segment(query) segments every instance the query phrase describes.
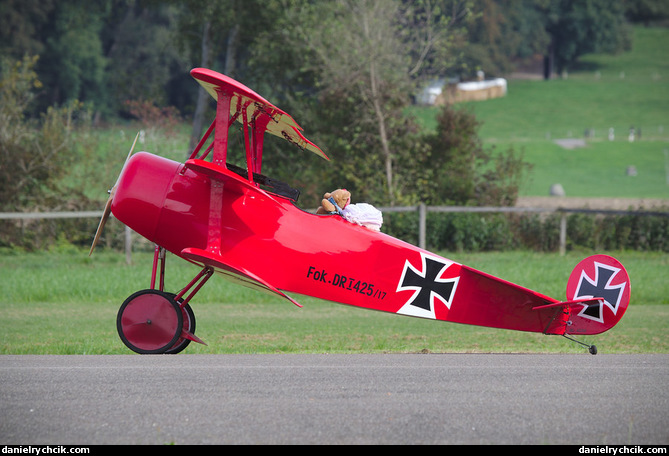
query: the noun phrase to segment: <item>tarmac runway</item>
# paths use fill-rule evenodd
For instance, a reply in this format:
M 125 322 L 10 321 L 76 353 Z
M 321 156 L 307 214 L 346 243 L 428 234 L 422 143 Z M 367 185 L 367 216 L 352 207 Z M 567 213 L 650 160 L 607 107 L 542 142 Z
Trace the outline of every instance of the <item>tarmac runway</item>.
M 593 445 L 669 445 L 669 354 L 630 355 L 592 354 L 563 355 L 511 354 L 189 355 L 166 355 L 0 356 L 0 444 L 11 445 L 180 444 L 541 444 Z

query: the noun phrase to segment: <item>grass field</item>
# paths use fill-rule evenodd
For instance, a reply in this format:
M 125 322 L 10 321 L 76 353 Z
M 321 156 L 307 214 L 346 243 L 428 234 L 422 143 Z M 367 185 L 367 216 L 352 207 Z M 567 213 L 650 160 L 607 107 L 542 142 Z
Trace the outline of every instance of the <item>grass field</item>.
M 480 134 L 487 144 L 494 145 L 503 150 L 510 145 L 523 152 L 526 160 L 534 165 L 532 175 L 521 191 L 521 196 L 547 196 L 551 184 L 561 182 L 568 196 L 586 197 L 669 198 L 669 47 L 669 29 L 635 27 L 633 49 L 618 55 L 589 55 L 582 58 L 577 69 L 563 79 L 543 80 L 509 80 L 507 97 L 458 105 L 471 110 L 482 123 Z M 434 128 L 435 107 L 415 108 L 416 115 L 427 128 Z M 556 139 L 585 139 L 586 147 L 569 150 L 555 144 Z M 630 127 L 641 129 L 641 140 L 637 132 L 634 143 L 628 141 Z M 637 176 L 631 177 L 626 175 L 627 166 L 636 166 Z M 608 140 L 609 128 L 614 129 L 614 141 Z
M 483 123 L 481 134 L 487 144 L 523 150 L 527 160 L 535 166 L 522 196 L 546 196 L 551 183 L 561 183 L 569 196 L 598 197 L 669 198 L 669 50 L 669 29 L 635 28 L 634 50 L 617 56 L 587 56 L 568 78 L 550 81 L 510 81 L 507 97 L 468 105 Z M 198 320 L 197 333 L 209 346 L 191 344 L 186 353 L 402 352 L 500 352 L 585 353 L 583 348 L 563 338 L 437 322 L 374 312 L 298 296 L 305 308 L 299 309 L 280 300 L 215 279 L 209 282 L 197 297 L 193 306 Z M 116 334 L 116 313 L 123 300 L 134 291 L 149 287 L 151 252 L 135 252 L 133 265 L 126 265 L 124 255 L 100 250 L 90 259 L 85 252 L 64 248 L 57 251 L 27 254 L 9 250 L 0 252 L 0 307 L 4 312 L 0 324 L 0 353 L 98 354 L 129 353 Z M 621 323 L 606 333 L 585 340 L 597 344 L 601 353 L 669 353 L 669 256 L 661 253 L 617 252 L 613 254 L 626 265 L 632 281 L 632 303 Z M 565 256 L 527 252 L 443 254 L 448 257 L 559 299 L 563 297 L 568 275 L 578 261 L 592 252 L 570 252 Z M 118 173 L 137 129 L 121 127 L 109 128 L 100 139 L 100 131 L 82 133 L 79 138 L 91 160 L 75 163 L 68 178 L 76 188 L 84 188 L 92 198 L 104 200 L 111 181 Z M 138 148 L 181 160 L 186 152 L 187 130 L 174 137 L 161 138 L 149 132 Z M 168 262 L 168 287 L 173 291 L 186 284 L 197 271 L 177 258 Z M 586 128 L 595 132 L 583 148 L 566 150 L 552 141 L 561 138 L 582 138 Z M 414 110 L 428 128 L 434 125 L 434 107 Z M 626 136 L 631 125 L 642 129 L 642 139 L 630 143 Z M 637 177 L 626 176 L 627 166 L 636 166 Z M 615 141 L 608 141 L 608 128 L 615 128 Z
M 583 348 L 561 337 L 477 327 L 426 320 L 360 309 L 302 296 L 295 296 L 304 306 L 300 309 L 278 298 L 237 286 L 217 277 L 203 288 L 192 304 L 197 320 L 197 333 L 208 345 L 191 344 L 184 353 L 355 353 L 359 352 L 416 353 L 482 353 L 486 352 L 509 353 L 587 353 Z M 32 254 L 11 252 L 0 257 L 0 285 L 3 291 L 0 302 L 4 317 L 0 320 L 0 354 L 116 354 L 131 353 L 120 341 L 116 332 L 116 314 L 121 303 L 130 294 L 149 285 L 151 252 L 134 253 L 132 265 L 126 265 L 122 253 L 98 252 L 91 259 L 81 250 Z M 669 256 L 655 253 L 617 252 L 616 256 L 626 265 L 632 281 L 632 302 L 621 322 L 607 333 L 582 339 L 598 346 L 600 353 L 669 353 L 669 283 L 666 279 L 669 268 Z M 563 298 L 569 272 L 587 252 L 564 255 L 523 252 L 444 255 L 556 298 Z M 195 275 L 196 268 L 174 257 L 168 257 L 167 290 L 176 291 Z

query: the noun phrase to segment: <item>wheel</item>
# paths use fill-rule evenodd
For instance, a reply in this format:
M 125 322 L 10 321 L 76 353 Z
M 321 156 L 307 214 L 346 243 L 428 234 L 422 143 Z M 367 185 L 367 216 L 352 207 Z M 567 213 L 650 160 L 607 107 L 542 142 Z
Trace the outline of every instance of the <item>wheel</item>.
M 195 316 L 193 311 L 189 304 L 181 307 L 181 300 L 177 302 L 182 311 L 183 325 L 183 330 L 193 334 L 195 333 L 196 323 Z M 191 341 L 190 339 L 180 336 L 179 338 L 173 346 L 164 353 L 169 354 L 176 354 L 184 350 L 188 346 Z M 169 294 L 172 300 L 175 300 L 176 294 Z
M 127 298 L 120 308 L 117 317 L 117 329 L 120 337 L 124 344 L 133 351 L 142 354 L 156 354 L 165 353 L 174 346 L 181 336 L 183 325 L 183 314 L 181 309 L 169 294 L 153 289 L 138 291 Z
M 590 354 L 595 355 L 597 354 L 597 347 L 595 345 L 591 345 L 589 348 L 589 350 Z

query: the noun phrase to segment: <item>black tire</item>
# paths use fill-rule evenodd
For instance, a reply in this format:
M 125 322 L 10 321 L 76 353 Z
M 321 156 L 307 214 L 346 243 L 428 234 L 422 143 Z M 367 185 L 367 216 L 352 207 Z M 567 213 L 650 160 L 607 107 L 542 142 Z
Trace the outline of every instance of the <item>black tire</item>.
M 191 334 L 195 334 L 196 324 L 195 314 L 189 304 L 187 304 L 182 308 L 183 330 L 190 332 Z M 183 337 L 180 337 L 172 347 L 165 352 L 167 354 L 177 354 L 182 351 L 190 344 L 191 340 Z M 167 293 L 175 301 L 176 295 L 171 293 Z M 177 306 L 181 307 L 181 302 L 177 302 Z

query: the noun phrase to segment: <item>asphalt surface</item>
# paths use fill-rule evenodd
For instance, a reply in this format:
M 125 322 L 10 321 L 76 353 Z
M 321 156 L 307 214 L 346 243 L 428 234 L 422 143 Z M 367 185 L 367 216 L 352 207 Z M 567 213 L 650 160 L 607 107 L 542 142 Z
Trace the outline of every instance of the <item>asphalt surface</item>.
M 178 444 L 493 444 L 668 445 L 669 439 L 669 355 L 608 355 L 464 354 L 366 355 L 184 355 L 130 356 L 0 356 L 0 443 L 20 445 Z

